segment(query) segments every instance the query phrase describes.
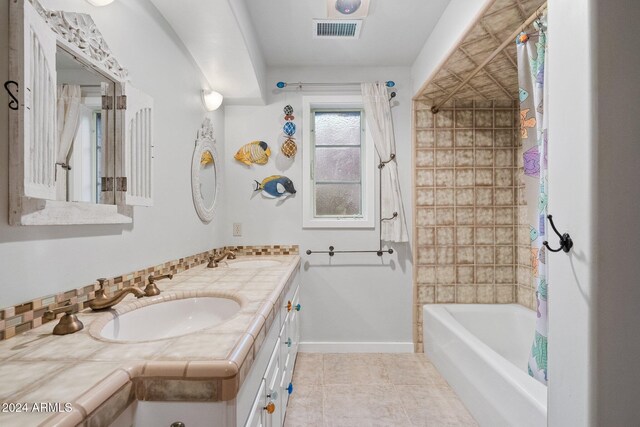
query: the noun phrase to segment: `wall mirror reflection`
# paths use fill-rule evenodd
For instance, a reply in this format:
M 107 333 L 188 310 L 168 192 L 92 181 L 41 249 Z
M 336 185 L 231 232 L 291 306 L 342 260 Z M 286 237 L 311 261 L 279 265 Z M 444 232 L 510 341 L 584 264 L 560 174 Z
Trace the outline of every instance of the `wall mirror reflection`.
M 215 211 L 215 206 L 220 180 L 218 166 L 218 159 L 214 145 L 213 130 L 211 121 L 206 118 L 199 132 L 194 151 L 192 162 L 192 194 L 195 208 L 198 215 L 203 222 L 208 223 L 213 219 Z
M 115 204 L 115 193 L 113 187 L 105 178 L 114 176 L 113 138 L 115 121 L 109 117 L 109 111 L 103 108 L 103 95 L 106 101 L 114 99 L 115 83 L 111 80 L 79 60 L 62 48 L 58 46 L 56 57 L 57 89 L 57 99 L 56 110 L 58 139 L 55 154 L 56 171 L 55 175 L 57 200 L 77 202 Z

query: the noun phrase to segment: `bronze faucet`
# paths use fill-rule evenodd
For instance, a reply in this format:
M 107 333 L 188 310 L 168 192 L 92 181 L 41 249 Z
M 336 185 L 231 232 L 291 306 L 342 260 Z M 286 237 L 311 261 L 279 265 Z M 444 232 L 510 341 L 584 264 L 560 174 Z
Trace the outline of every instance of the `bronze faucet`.
M 167 274 L 158 276 L 150 275 L 148 277 L 149 282 L 146 286 L 144 290 L 144 296 L 155 296 L 160 294 L 161 292 L 155 283 L 156 280 L 160 280 L 166 278 L 172 279 L 174 274 Z
M 64 335 L 74 333 L 83 329 L 84 325 L 77 317 L 74 313 L 77 311 L 77 304 L 70 304 L 70 300 L 66 300 L 66 304 L 64 306 L 57 308 L 48 310 L 44 312 L 43 317 L 45 320 L 50 321 L 55 320 L 58 313 L 65 313 L 60 319 L 58 323 L 53 330 L 53 335 Z
M 94 299 L 89 302 L 89 307 L 93 310 L 101 310 L 110 308 L 120 302 L 127 294 L 132 293 L 138 298 L 145 296 L 145 293 L 136 286 L 127 287 L 120 290 L 110 297 L 106 297 L 104 286 L 107 279 L 101 278 L 96 280 L 98 280 L 100 287 L 100 289 L 96 291 L 96 295 Z
M 227 251 L 222 252 L 216 256 L 216 254 L 214 251 L 214 256 L 210 256 L 209 258 L 209 262 L 207 265 L 208 268 L 214 268 L 218 267 L 218 263 L 226 258 L 232 260 L 236 258 L 236 257 L 235 253 L 229 250 L 225 250 Z

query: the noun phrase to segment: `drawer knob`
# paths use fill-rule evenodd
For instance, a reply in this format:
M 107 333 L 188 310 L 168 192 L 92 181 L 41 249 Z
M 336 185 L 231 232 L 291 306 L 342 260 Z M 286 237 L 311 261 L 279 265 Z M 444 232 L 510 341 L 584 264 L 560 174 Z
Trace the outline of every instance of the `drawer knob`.
M 265 407 L 264 409 L 266 410 L 268 414 L 272 414 L 275 412 L 275 408 L 276 408 L 274 403 L 273 402 L 269 402 Z
M 287 308 L 287 312 L 290 312 L 291 311 L 293 306 L 292 301 L 289 300 L 287 303 L 286 308 Z
M 295 310 L 299 312 L 301 310 L 301 306 L 302 305 L 298 304 L 295 306 Z
M 269 399 L 272 399 L 276 400 L 278 399 L 278 395 L 277 391 L 272 391 L 271 393 L 267 395 L 268 400 Z
M 292 343 L 292 339 L 289 337 L 285 342 L 287 346 L 287 347 L 291 347 Z
M 287 390 L 289 395 L 291 395 L 293 392 L 293 386 L 291 382 L 290 382 L 286 390 Z

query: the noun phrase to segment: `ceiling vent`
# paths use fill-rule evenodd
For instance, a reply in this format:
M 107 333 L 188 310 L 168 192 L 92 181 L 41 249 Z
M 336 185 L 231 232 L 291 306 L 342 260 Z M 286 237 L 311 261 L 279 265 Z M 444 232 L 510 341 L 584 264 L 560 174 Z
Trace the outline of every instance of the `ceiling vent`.
M 359 39 L 362 25 L 362 20 L 346 20 L 342 19 L 338 20 L 314 19 L 314 38 L 333 39 Z

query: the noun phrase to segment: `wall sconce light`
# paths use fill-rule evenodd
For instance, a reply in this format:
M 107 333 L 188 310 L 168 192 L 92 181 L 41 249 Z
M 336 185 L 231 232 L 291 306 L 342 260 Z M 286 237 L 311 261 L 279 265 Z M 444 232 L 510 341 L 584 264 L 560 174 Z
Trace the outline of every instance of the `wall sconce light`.
M 113 2 L 115 0 L 88 0 L 86 1 L 94 6 L 99 7 L 105 6 Z
M 216 91 L 212 91 L 202 90 L 202 99 L 204 106 L 207 111 L 214 111 L 219 108 L 223 101 L 223 95 Z

